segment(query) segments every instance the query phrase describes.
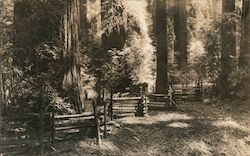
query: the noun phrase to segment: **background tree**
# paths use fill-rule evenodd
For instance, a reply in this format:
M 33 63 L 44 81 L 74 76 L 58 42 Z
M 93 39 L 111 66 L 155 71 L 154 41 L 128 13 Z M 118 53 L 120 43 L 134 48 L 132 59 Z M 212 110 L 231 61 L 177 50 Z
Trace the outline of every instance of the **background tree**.
M 122 64 L 126 60 L 121 61 L 114 61 L 114 57 L 118 57 L 120 60 L 121 54 L 119 57 L 119 51 L 123 49 L 127 36 L 126 28 L 125 27 L 127 23 L 126 19 L 126 15 L 122 1 L 118 0 L 114 0 L 108 1 L 102 0 L 101 3 L 101 25 L 102 29 L 101 42 L 101 53 L 102 58 L 99 59 L 105 59 L 106 57 L 106 62 L 110 62 L 110 65 L 104 65 L 105 67 L 109 66 L 111 72 L 105 71 L 108 73 L 114 76 L 109 80 L 116 82 L 117 86 L 113 83 L 109 85 L 108 85 L 111 90 L 122 91 L 124 87 L 120 86 L 123 82 L 124 83 L 130 84 L 131 83 L 128 76 L 126 81 L 126 77 L 120 79 L 121 82 L 117 81 L 119 76 L 118 76 L 116 72 L 118 72 L 122 73 L 122 71 L 115 71 L 115 68 L 120 68 L 117 66 L 119 62 Z M 105 73 L 100 73 L 99 78 L 97 79 L 99 79 L 105 75 Z M 109 24 L 112 23 L 114 24 Z M 118 89 L 120 88 L 121 90 Z
M 250 1 L 248 0 L 243 0 L 242 7 L 242 21 L 241 26 L 242 24 L 241 43 L 241 48 L 239 60 L 239 66 L 242 67 L 247 67 L 250 63 L 249 64 L 250 56 L 250 23 Z
M 250 78 L 249 71 L 249 62 L 250 50 L 249 46 L 250 42 L 250 38 L 249 37 L 250 33 L 249 28 L 250 30 L 250 14 L 249 9 L 250 5 L 249 0 L 243 0 L 242 2 L 242 12 L 237 12 L 238 18 L 239 19 L 236 24 L 238 29 L 235 30 L 237 30 L 237 34 L 241 34 L 241 41 L 237 43 L 237 49 L 241 49 L 240 50 L 236 52 L 239 53 L 239 58 L 236 57 L 237 61 L 235 61 L 239 68 L 234 68 L 229 78 L 231 94 L 235 97 L 237 97 L 243 99 L 247 99 L 249 96 L 247 92 L 249 91 L 250 87 L 249 82 Z M 238 4 L 238 6 L 241 6 L 241 5 Z
M 64 1 L 35 1 L 24 0 L 20 1 L 15 1 L 14 10 L 14 28 L 15 32 L 14 41 L 14 46 L 10 48 L 6 53 L 4 65 L 7 69 L 7 60 L 12 60 L 10 69 L 12 72 L 11 80 L 13 80 L 11 84 L 12 89 L 11 92 L 11 96 L 9 99 L 10 103 L 8 106 L 9 114 L 23 114 L 31 112 L 34 113 L 40 111 L 41 104 L 47 105 L 53 103 L 61 115 L 63 113 L 71 113 L 75 112 L 72 105 L 65 101 L 68 99 L 62 88 L 62 83 L 64 75 L 64 63 L 62 37 L 62 19 L 65 5 Z
M 229 76 L 232 71 L 233 66 L 231 65 L 233 64 L 232 60 L 236 55 L 236 38 L 235 34 L 236 28 L 235 22 L 232 20 L 232 16 L 234 16 L 235 6 L 235 0 L 223 0 L 222 3 L 222 19 L 221 38 L 222 45 L 221 56 L 221 64 L 220 83 L 220 95 L 222 99 L 230 97 L 229 96 L 229 92 L 230 94 L 229 87 Z
M 65 61 L 64 67 L 65 71 L 64 70 L 63 88 L 67 93 L 68 97 L 69 97 L 71 102 L 74 103 L 76 112 L 81 113 L 84 107 L 83 94 L 82 83 L 80 75 L 80 48 L 79 50 L 80 44 L 79 36 L 80 30 L 80 1 L 78 0 L 67 0 L 66 2 L 64 16 L 64 45 L 65 47 L 63 56 Z
M 128 87 L 133 84 L 148 82 L 151 90 L 152 86 L 154 85 L 152 68 L 154 68 L 153 60 L 154 58 L 154 48 L 148 32 L 147 13 L 146 7 L 148 3 L 141 1 L 135 2 L 129 1 L 113 0 L 111 1 L 102 1 L 101 8 L 102 6 L 102 20 L 101 18 L 102 31 L 98 34 L 102 34 L 102 44 L 98 46 L 92 46 L 92 50 L 89 51 L 88 56 L 90 61 L 88 64 L 88 69 L 96 79 L 96 81 L 101 78 L 102 87 L 106 85 L 107 88 L 112 89 L 117 92 L 126 92 Z M 94 50 L 93 47 L 97 47 Z
M 186 0 L 175 0 L 174 19 L 174 30 L 176 39 L 175 40 L 175 44 L 174 49 L 175 53 L 175 57 L 178 69 L 181 70 L 185 71 L 187 66 L 187 43 L 188 45 L 187 38 L 187 24 L 186 5 Z
M 155 3 L 156 6 L 155 11 L 154 22 L 155 24 L 154 29 L 156 38 L 157 46 L 156 44 L 157 49 L 156 56 L 157 63 L 156 72 L 156 93 L 165 93 L 168 88 L 168 55 L 167 36 L 167 25 L 166 18 L 167 20 L 166 5 L 166 1 L 164 0 L 157 0 Z
M 218 4 L 218 0 L 209 0 L 210 2 L 209 1 L 210 6 L 209 4 L 210 8 L 210 11 L 212 15 L 212 20 L 215 22 L 217 18 L 217 14 Z

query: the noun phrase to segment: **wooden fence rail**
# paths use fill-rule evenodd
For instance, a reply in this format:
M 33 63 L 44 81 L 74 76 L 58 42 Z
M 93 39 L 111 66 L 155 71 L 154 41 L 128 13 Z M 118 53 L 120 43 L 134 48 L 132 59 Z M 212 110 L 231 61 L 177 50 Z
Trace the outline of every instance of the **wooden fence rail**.
M 113 120 L 113 118 L 117 118 L 129 116 L 145 116 L 147 113 L 147 98 L 146 94 L 143 94 L 139 97 L 126 97 L 112 98 L 109 100 L 108 101 L 109 106 L 108 110 L 108 114 L 110 115 L 111 120 Z
M 97 106 L 97 104 L 93 104 L 93 112 L 85 112 L 81 114 L 65 115 L 55 115 L 53 110 L 50 112 L 41 116 L 41 114 L 33 114 L 28 116 L 8 117 L 1 117 L 0 124 L 0 138 L 1 136 L 0 145 L 0 155 L 24 154 L 28 151 L 30 147 L 39 146 L 42 152 L 36 153 L 29 153 L 35 155 L 44 155 L 44 144 L 51 143 L 53 144 L 57 141 L 61 141 L 69 139 L 73 139 L 75 137 L 81 137 L 83 133 L 85 135 L 94 135 L 91 133 L 96 132 L 95 135 L 97 139 L 98 144 L 102 143 L 101 142 L 101 134 L 100 125 L 106 125 L 108 116 L 104 117 L 105 111 L 107 112 L 104 107 Z M 106 130 L 105 128 L 103 133 L 107 134 Z
M 192 90 L 178 89 L 174 89 L 174 93 L 171 98 L 166 94 L 148 94 L 148 101 L 149 99 L 148 106 L 149 110 L 173 110 L 175 106 L 170 103 L 180 104 L 179 103 L 194 101 L 200 101 L 201 97 L 200 92 L 199 92 Z
M 85 112 L 81 114 L 67 115 L 60 115 L 54 116 L 54 121 L 52 137 L 52 142 L 65 140 L 72 135 L 71 139 L 75 136 L 81 137 L 82 135 L 89 136 L 94 136 L 93 132 L 96 132 L 96 135 L 99 145 L 100 139 L 99 126 L 104 122 L 104 109 L 105 111 L 104 107 L 97 106 L 96 102 L 93 102 L 93 112 Z
M 14 117 L 1 117 L 0 120 L 1 134 L 0 132 L 1 137 L 0 146 L 0 155 L 6 155 L 23 154 L 27 151 L 32 147 L 40 147 L 41 151 L 39 151 L 39 153 L 43 153 L 43 143 L 45 142 L 49 142 L 50 134 L 50 132 L 46 131 L 41 131 L 41 129 L 45 129 L 48 130 L 50 126 L 46 124 L 50 119 L 49 113 L 42 116 L 39 114 L 31 114 L 33 115 Z M 36 153 L 30 153 L 33 154 L 38 154 Z

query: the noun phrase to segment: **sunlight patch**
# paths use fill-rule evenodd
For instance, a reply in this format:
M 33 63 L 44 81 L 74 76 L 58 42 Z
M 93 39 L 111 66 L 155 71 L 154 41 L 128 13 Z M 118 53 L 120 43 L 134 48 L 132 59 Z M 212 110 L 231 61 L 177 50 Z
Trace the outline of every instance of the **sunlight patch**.
M 166 121 L 181 120 L 188 120 L 193 119 L 193 117 L 186 114 L 175 113 L 171 113 L 167 114 L 159 114 L 153 117 L 156 118 L 160 121 Z
M 112 153 L 120 151 L 119 150 L 119 148 L 111 142 L 107 141 L 102 142 L 102 144 L 101 145 L 97 145 L 95 141 L 96 140 L 91 140 L 93 141 L 86 141 L 88 142 L 83 141 L 82 140 L 79 144 L 80 149 L 78 150 L 85 150 L 94 151 L 98 150 L 107 151 L 113 152 Z
M 249 128 L 246 127 L 235 121 L 231 118 L 227 118 L 224 120 L 220 120 L 213 122 L 213 125 L 219 128 L 233 128 L 241 130 L 247 132 L 249 131 Z
M 115 146 L 112 142 L 103 142 L 101 146 L 99 147 L 103 150 L 114 151 L 119 151 L 119 148 Z
M 210 155 L 212 156 L 211 150 L 212 151 L 211 147 L 205 143 L 205 142 L 201 140 L 202 141 L 195 141 L 188 143 L 189 146 L 192 151 L 192 155 L 203 155 L 210 156 Z
M 165 114 L 162 113 L 154 116 L 144 117 L 126 117 L 118 120 L 122 122 L 122 123 L 129 124 L 146 124 L 144 125 L 152 124 L 160 122 L 174 121 L 183 120 L 188 120 L 193 119 L 193 117 L 186 114 L 173 113 Z
M 179 122 L 175 122 L 175 123 L 168 124 L 169 127 L 178 128 L 185 128 L 190 127 L 190 125 L 186 123 Z
M 249 144 L 248 146 L 247 139 L 245 139 L 247 138 L 239 139 L 232 137 L 229 136 L 227 137 L 222 138 L 222 144 L 220 145 L 219 149 L 221 153 L 225 153 L 226 155 L 241 156 L 248 156 L 250 155 Z

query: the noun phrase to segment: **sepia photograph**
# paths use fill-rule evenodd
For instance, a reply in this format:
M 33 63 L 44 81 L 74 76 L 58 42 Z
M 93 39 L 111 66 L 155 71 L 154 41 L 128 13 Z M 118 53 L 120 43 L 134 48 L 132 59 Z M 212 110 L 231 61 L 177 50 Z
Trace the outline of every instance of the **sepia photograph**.
M 250 0 L 0 0 L 0 156 L 130 156 L 250 156 Z

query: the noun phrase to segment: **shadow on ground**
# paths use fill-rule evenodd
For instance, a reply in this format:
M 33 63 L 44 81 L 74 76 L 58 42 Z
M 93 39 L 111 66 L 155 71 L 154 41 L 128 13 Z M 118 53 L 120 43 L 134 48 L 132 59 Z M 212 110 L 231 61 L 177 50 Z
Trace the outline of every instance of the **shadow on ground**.
M 250 156 L 250 129 L 246 122 L 242 121 L 234 120 L 231 115 L 225 113 L 221 115 L 217 107 L 210 107 L 210 105 L 200 104 L 193 104 L 189 107 L 187 103 L 183 108 L 184 112 L 151 112 L 148 117 L 129 117 L 117 120 L 121 125 L 121 129 L 116 129 L 114 134 L 108 136 L 108 140 L 106 138 L 101 146 L 97 146 L 94 139 L 86 139 L 74 143 L 74 150 L 69 154 L 74 155 L 157 155 L 180 156 L 186 155 L 195 156 Z M 210 109 L 215 108 L 214 111 Z

